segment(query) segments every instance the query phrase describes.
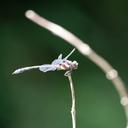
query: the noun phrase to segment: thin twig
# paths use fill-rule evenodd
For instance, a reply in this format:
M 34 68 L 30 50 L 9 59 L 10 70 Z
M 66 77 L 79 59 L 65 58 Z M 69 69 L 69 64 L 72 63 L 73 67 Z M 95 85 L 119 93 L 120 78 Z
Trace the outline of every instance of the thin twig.
M 80 53 L 87 57 L 99 67 L 106 75 L 107 79 L 111 80 L 117 91 L 120 97 L 121 104 L 123 107 L 125 112 L 127 124 L 126 123 L 126 128 L 128 128 L 128 100 L 127 91 L 125 86 L 123 82 L 119 76 L 118 77 L 118 72 L 103 58 L 99 55 L 93 50 L 91 48 L 89 45 L 82 41 L 77 37 L 67 30 L 60 26 L 50 21 L 49 21 L 42 17 L 38 15 L 38 14 L 31 10 L 28 10 L 26 13 L 26 17 L 28 18 L 37 24 L 52 32 L 54 34 L 58 36 L 66 41 L 70 44 L 77 48 Z
M 72 78 L 71 73 L 70 71 L 68 74 L 69 75 L 66 75 L 68 78 L 70 85 L 71 94 L 72 100 L 71 114 L 72 118 L 72 128 L 76 128 L 76 113 L 75 100 L 75 92 Z

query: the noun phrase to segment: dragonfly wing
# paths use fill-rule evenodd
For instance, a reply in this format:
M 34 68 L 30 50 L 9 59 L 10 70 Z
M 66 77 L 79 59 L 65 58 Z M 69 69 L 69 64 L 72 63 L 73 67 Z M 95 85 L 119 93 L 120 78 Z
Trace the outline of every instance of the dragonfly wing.
M 62 63 L 62 59 L 55 59 L 52 63 L 52 65 L 58 65 Z
M 49 64 L 43 64 L 45 65 L 41 65 L 39 68 L 40 71 L 46 72 L 51 71 L 55 71 L 57 69 L 55 65 Z
M 75 51 L 75 47 L 74 49 L 62 60 L 67 60 L 70 55 L 71 57 L 71 54 Z
M 62 59 L 62 55 L 61 53 L 58 57 L 58 59 Z
M 53 60 L 51 64 L 54 65 L 60 65 L 58 64 L 62 63 L 62 54 L 60 54 L 57 59 Z

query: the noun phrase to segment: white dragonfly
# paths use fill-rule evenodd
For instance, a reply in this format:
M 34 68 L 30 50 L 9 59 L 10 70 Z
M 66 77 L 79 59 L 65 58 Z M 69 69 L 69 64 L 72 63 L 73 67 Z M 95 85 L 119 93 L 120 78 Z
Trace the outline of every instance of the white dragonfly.
M 78 67 L 78 63 L 79 62 L 75 61 L 68 60 L 69 56 L 71 56 L 71 54 L 75 51 L 75 47 L 66 57 L 62 59 L 62 54 L 59 55 L 58 58 L 51 62 L 53 63 L 49 64 L 45 64 L 36 66 L 32 66 L 20 68 L 16 70 L 11 74 L 15 75 L 13 74 L 19 74 L 32 69 L 38 69 L 43 72 L 53 71 L 58 70 L 64 70 L 66 71 L 65 75 L 66 75 L 73 70 L 77 69 Z

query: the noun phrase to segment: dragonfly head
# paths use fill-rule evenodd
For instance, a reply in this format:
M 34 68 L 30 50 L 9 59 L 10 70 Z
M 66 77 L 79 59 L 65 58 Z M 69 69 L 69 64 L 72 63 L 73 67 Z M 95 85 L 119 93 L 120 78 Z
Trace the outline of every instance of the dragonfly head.
M 78 62 L 77 61 L 73 61 L 72 63 L 73 69 L 77 69 L 78 67 Z

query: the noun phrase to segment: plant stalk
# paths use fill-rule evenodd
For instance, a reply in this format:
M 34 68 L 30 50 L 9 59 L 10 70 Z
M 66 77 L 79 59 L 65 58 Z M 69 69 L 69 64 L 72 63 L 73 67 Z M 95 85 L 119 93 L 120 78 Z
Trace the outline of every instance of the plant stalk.
M 72 105 L 71 109 L 72 123 L 72 128 L 76 128 L 76 111 L 75 98 L 75 92 L 72 78 L 71 74 L 70 72 L 67 76 L 70 84 L 71 95 L 72 99 Z

